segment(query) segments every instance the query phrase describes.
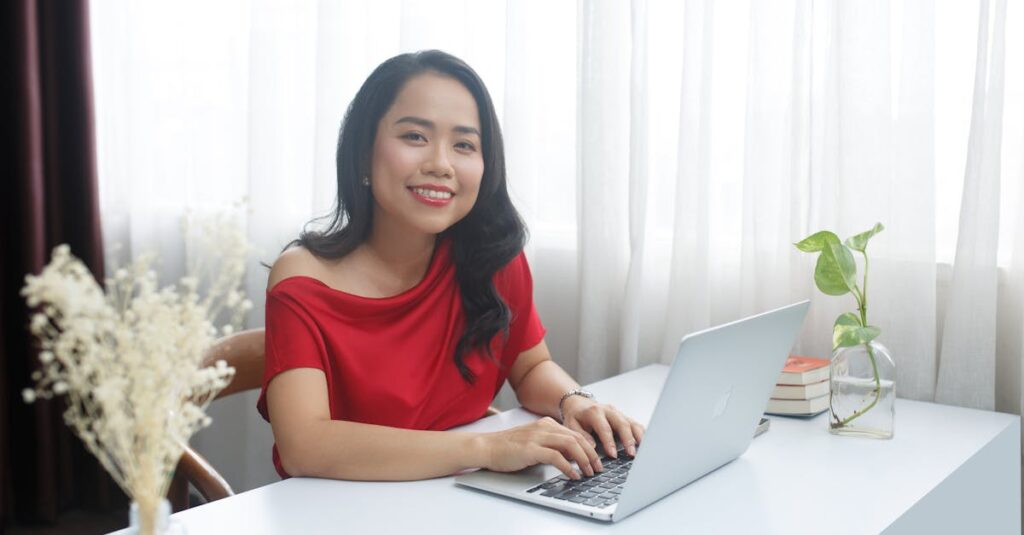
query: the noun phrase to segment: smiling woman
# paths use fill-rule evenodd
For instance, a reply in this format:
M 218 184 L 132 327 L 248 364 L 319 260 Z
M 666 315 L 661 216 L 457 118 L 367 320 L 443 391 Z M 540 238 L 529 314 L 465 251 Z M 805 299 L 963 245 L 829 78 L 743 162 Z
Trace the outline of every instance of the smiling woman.
M 615 434 L 632 456 L 644 428 L 610 406 L 598 404 L 550 358 L 533 300 L 532 276 L 522 250 L 527 232 L 507 193 L 502 140 L 492 102 L 480 78 L 463 61 L 437 50 L 395 56 L 377 67 L 356 95 L 343 122 L 337 153 L 338 202 L 327 230 L 305 232 L 275 262 L 268 281 L 264 383 L 258 410 L 271 423 L 275 437 L 274 464 L 280 475 L 377 480 L 423 479 L 479 467 L 508 472 L 540 463 L 553 464 L 573 479 L 603 471 L 593 433 L 609 456 L 616 457 Z M 548 418 L 498 433 L 439 433 L 481 417 L 507 379 L 523 406 Z
M 463 85 L 452 78 L 433 73 L 425 73 L 409 80 L 397 96 L 394 104 L 378 125 L 370 177 L 374 197 L 375 233 L 394 225 L 408 225 L 427 234 L 439 234 L 467 215 L 476 202 L 484 170 L 484 161 L 480 151 L 479 113 L 473 97 Z

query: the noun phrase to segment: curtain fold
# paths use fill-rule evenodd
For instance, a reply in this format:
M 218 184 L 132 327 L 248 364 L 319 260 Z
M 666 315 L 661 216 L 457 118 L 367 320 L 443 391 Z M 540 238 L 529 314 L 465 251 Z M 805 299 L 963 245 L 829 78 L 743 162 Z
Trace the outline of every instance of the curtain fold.
M 613 3 L 583 0 L 580 15 L 580 56 L 577 119 L 577 218 L 579 302 L 577 309 L 580 317 L 577 379 L 585 384 L 617 373 L 623 291 L 628 269 L 630 215 L 628 210 L 608 211 L 608 206 L 628 203 L 630 198 L 630 176 L 631 89 L 630 64 L 631 36 L 629 4 Z
M 650 140 L 648 124 L 650 119 L 647 93 L 650 81 L 648 73 L 647 30 L 648 9 L 647 0 L 638 0 L 631 5 L 630 20 L 631 24 L 630 85 L 630 126 L 628 198 L 628 237 L 629 249 L 621 316 L 621 337 L 617 353 L 618 369 L 629 370 L 637 368 L 641 361 L 641 329 L 644 303 L 642 297 L 646 233 L 648 215 L 649 151 Z
M 668 280 L 668 303 L 662 330 L 659 358 L 660 362 L 670 362 L 682 335 L 705 328 L 711 324 L 712 290 L 708 284 L 711 263 L 710 230 L 710 130 L 713 119 L 711 102 L 712 94 L 714 2 L 702 0 L 687 0 L 684 7 L 683 22 L 684 41 L 681 68 L 682 76 L 679 98 L 677 161 L 678 165 L 674 204 L 672 208 L 671 257 Z
M 0 231 L 4 260 L 0 268 L 0 430 L 0 527 L 17 522 L 54 522 L 61 511 L 70 506 L 108 507 L 125 505 L 122 494 L 62 422 L 63 402 L 38 401 L 28 406 L 21 400 L 21 391 L 30 385 L 30 372 L 37 367 L 36 348 L 27 327 L 30 312 L 19 293 L 27 273 L 38 273 L 48 260 L 53 247 L 66 242 L 98 278 L 103 276 L 103 252 L 101 244 L 93 121 L 88 1 L 15 1 L 2 3 L 0 18 L 5 43 L 0 54 L 4 74 L 0 105 L 3 109 L 2 167 L 5 171 L 0 202 L 7 220 Z
M 935 401 L 942 403 L 992 410 L 995 404 L 996 321 L 998 282 L 997 256 L 999 233 L 999 206 L 1005 41 L 1006 0 L 995 0 L 994 11 L 989 0 L 981 0 L 978 28 L 978 40 L 973 103 L 957 245 L 947 312 L 942 334 Z
M 887 259 L 877 266 L 886 274 L 873 288 L 875 317 L 883 320 L 889 348 L 900 356 L 897 371 L 899 396 L 917 400 L 933 401 L 937 366 L 936 354 L 937 292 L 936 288 L 935 197 L 936 172 L 935 167 L 935 8 L 932 0 L 904 0 L 898 28 L 903 38 L 892 43 L 901 47 L 902 55 L 893 85 L 896 95 L 893 127 L 892 172 L 888 187 L 878 193 L 888 196 L 892 205 L 884 232 L 892 244 L 885 252 Z M 902 299 L 902 292 L 907 289 L 913 292 L 914 299 Z M 887 333 L 898 333 L 896 340 Z

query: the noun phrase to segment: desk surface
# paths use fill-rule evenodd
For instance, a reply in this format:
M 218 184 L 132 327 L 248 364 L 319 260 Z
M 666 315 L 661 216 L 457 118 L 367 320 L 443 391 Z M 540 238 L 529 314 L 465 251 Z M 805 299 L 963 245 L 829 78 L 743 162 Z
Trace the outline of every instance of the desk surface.
M 940 499 L 925 499 L 986 448 L 998 438 L 1005 445 L 997 459 L 999 471 L 1011 474 L 988 489 L 970 489 L 967 482 L 941 500 L 960 500 L 958 493 L 995 493 L 982 499 L 1000 510 L 1016 507 L 1003 517 L 1020 519 L 1020 430 L 1017 416 L 898 399 L 895 436 L 891 441 L 833 436 L 826 431 L 826 414 L 808 420 L 773 417 L 770 431 L 756 439 L 742 457 L 618 523 L 608 524 L 456 486 L 451 477 L 415 482 L 358 482 L 297 478 L 282 481 L 174 515 L 192 535 L 231 533 L 268 534 L 445 532 L 450 533 L 569 533 L 600 532 L 779 533 L 878 533 L 893 527 L 907 527 L 914 518 L 906 512 L 930 504 L 932 509 L 917 516 L 934 517 L 932 510 L 944 510 Z M 603 401 L 612 403 L 641 422 L 648 421 L 669 368 L 655 364 L 588 386 Z M 474 422 L 462 430 L 491 431 L 530 421 L 536 417 L 520 408 Z M 1004 496 L 1015 487 L 1016 496 Z M 980 478 L 991 482 L 990 473 Z

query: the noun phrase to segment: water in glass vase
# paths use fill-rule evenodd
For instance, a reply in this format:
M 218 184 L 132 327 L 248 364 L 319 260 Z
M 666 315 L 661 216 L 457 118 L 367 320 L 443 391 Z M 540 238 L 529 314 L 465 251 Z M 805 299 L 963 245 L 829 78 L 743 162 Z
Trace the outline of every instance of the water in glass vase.
M 894 431 L 895 381 L 895 365 L 888 350 L 879 343 L 873 341 L 868 344 L 841 348 L 833 352 L 830 376 L 830 390 L 829 431 L 834 434 L 869 437 L 887 439 L 892 438 Z

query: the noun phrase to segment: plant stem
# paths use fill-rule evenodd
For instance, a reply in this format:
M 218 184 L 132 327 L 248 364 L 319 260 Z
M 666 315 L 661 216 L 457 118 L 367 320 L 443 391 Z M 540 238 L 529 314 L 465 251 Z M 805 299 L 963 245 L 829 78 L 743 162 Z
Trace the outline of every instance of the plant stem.
M 872 365 L 875 382 L 875 398 L 864 408 L 855 412 L 850 416 L 838 422 L 834 427 L 844 427 L 853 420 L 867 412 L 877 404 L 880 399 L 881 391 L 880 379 L 875 355 L 871 346 L 871 342 L 864 344 L 868 352 L 869 359 Z
M 841 420 L 837 418 L 834 420 L 833 427 L 840 428 L 845 426 L 858 417 L 866 413 L 877 404 L 880 399 L 881 393 L 880 375 L 878 370 L 877 361 L 870 342 L 863 344 L 867 350 L 869 359 L 871 363 L 875 382 L 875 398 L 867 406 L 860 410 L 856 411 L 850 416 Z M 862 326 L 866 327 L 868 325 L 866 317 L 867 309 L 867 290 L 868 258 L 865 250 L 863 252 L 865 262 L 864 267 L 863 289 L 859 292 L 854 288 L 853 294 L 858 303 Z M 831 405 L 831 395 L 830 397 L 830 407 Z

